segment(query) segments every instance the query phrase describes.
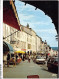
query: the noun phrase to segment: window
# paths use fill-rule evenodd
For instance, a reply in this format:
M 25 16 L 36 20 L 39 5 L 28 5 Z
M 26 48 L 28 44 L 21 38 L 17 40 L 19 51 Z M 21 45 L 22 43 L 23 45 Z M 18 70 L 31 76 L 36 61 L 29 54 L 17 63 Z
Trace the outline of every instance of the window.
M 31 44 L 28 44 L 28 49 L 31 49 Z

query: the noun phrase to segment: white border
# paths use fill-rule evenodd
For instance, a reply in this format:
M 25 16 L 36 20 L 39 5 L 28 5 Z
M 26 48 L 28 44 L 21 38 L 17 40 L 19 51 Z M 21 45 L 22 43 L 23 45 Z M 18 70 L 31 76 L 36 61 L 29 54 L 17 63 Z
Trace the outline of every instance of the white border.
M 0 48 L 2 49 L 0 51 L 1 55 L 0 53 L 1 57 L 1 64 L 0 62 L 1 66 L 1 79 L 3 79 L 3 0 L 1 0 L 1 18 L 0 16 L 1 20 L 1 24 L 0 28 L 1 32 L 0 30 L 1 35 L 0 40 L 1 40 L 0 43 Z
M 1 17 L 0 16 L 1 20 L 0 31 L 1 29 L 0 33 L 1 31 L 0 40 L 1 40 L 0 43 L 0 53 L 1 57 L 0 55 L 1 59 L 0 57 L 1 63 L 0 61 L 2 71 L 1 74 L 1 79 L 28 79 L 26 78 L 3 78 L 3 0 L 1 0 L 1 15 L 0 13 Z M 59 78 L 38 78 L 41 79 L 59 79 Z M 6 0 L 4 1 L 8 1 L 10 0 Z M 25 0 L 23 1 L 27 1 L 27 0 Z M 33 0 L 33 1 L 37 1 L 35 0 Z M 32 1 L 30 0 L 28 0 L 29 1 Z M 42 0 L 44 1 L 46 0 Z M 38 1 L 40 0 L 37 0 Z M 49 1 L 50 1 L 51 0 L 49 0 Z M 54 0 L 52 0 L 52 1 L 53 1 Z M 57 0 L 55 0 L 55 1 L 56 1 Z M 36 77 L 36 79 L 37 79 L 37 78 Z M 22 0 L 21 0 L 21 1 L 22 1 Z M 58 1 L 59 1 L 59 0 L 58 0 Z

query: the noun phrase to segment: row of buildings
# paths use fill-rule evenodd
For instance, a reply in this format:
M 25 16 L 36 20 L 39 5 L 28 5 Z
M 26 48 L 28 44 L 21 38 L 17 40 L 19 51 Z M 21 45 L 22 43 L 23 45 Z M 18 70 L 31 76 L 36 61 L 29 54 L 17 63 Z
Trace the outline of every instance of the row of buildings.
M 50 48 L 49 45 L 47 45 L 46 39 L 45 42 L 43 42 L 41 37 L 39 37 L 33 29 L 29 27 L 29 24 L 26 25 L 28 26 L 25 26 L 21 25 L 21 31 L 18 30 L 12 27 L 11 27 L 8 25 L 4 23 L 3 24 L 3 40 L 8 43 L 13 47 L 14 51 L 20 50 L 32 53 L 45 53 L 49 52 Z
M 46 40 L 43 42 L 41 37 L 39 37 L 33 29 L 29 27 L 29 24 L 26 25 L 28 26 L 24 26 L 20 24 L 20 23 L 16 9 L 16 8 L 13 1 L 12 0 L 9 2 L 4 1 L 6 2 L 2 2 L 4 3 L 3 6 L 3 41 L 9 44 L 13 47 L 14 51 L 14 52 L 19 50 L 24 51 L 26 51 L 27 54 L 28 52 L 31 53 L 43 53 L 44 54 L 49 53 L 53 55 L 54 52 L 53 51 L 47 43 Z M 5 58 L 6 60 L 6 56 L 4 56 L 3 59 Z M 20 30 L 21 27 L 21 32 Z M 8 7 L 8 11 L 7 9 Z M 3 55 L 5 55 L 4 53 Z

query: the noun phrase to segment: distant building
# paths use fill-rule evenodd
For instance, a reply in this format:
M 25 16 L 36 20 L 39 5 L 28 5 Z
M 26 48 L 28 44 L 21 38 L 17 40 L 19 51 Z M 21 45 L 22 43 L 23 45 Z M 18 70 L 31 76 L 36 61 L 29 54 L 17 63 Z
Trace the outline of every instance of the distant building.
M 43 53 L 44 55 L 45 51 L 45 45 L 43 41 L 42 40 L 41 47 L 41 53 Z
M 41 39 L 37 34 L 36 37 L 36 51 L 37 53 L 41 53 L 41 46 L 42 42 L 41 44 Z
M 26 42 L 27 46 L 26 45 L 27 49 L 26 51 L 34 53 L 32 52 L 36 52 L 36 33 L 30 28 L 29 27 L 28 23 L 26 27 L 22 26 L 22 30 L 27 34 L 27 44 Z

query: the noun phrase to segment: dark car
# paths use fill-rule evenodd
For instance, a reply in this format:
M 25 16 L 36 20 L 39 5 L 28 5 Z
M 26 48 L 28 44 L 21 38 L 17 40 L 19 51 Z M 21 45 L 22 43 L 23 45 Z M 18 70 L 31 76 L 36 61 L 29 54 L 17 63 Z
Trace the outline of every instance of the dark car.
M 52 70 L 56 72 L 58 72 L 58 57 L 52 57 L 48 59 L 47 64 L 48 70 Z

